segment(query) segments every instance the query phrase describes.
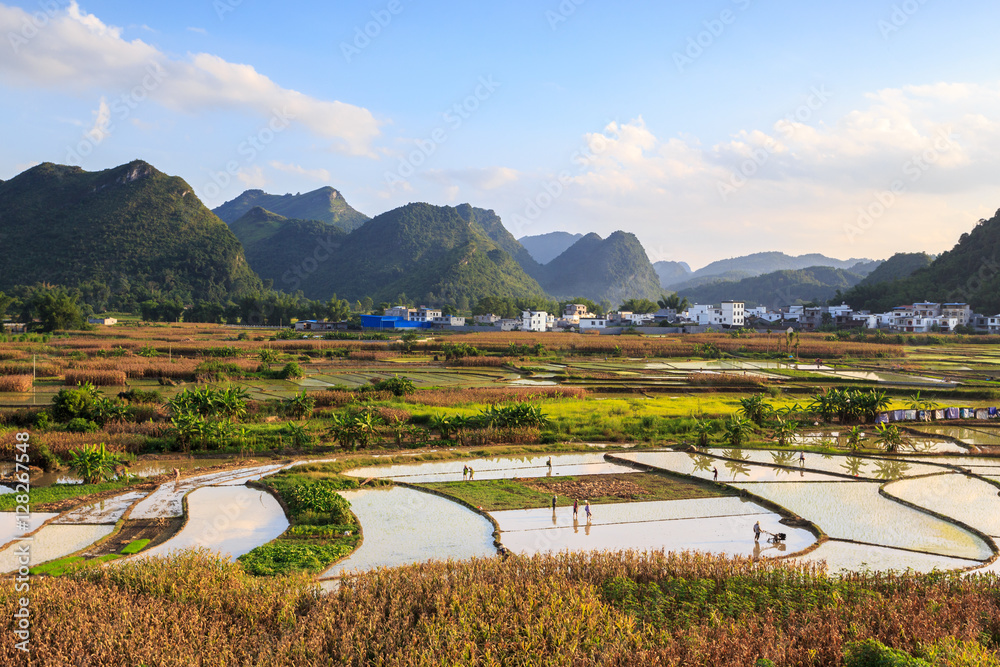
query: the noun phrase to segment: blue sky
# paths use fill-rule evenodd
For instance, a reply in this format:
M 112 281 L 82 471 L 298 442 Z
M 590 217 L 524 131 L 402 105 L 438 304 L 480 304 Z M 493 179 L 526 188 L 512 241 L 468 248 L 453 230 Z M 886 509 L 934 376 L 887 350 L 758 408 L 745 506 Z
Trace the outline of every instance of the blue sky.
M 404 0 L 340 3 L 216 0 L 140 3 L 43 1 L 0 4 L 0 119 L 0 178 L 6 179 L 39 162 L 73 163 L 94 171 L 139 158 L 186 180 L 212 208 L 253 186 L 279 194 L 334 185 L 354 207 L 372 216 L 413 200 L 452 205 L 464 202 L 496 210 L 516 237 L 558 230 L 607 234 L 619 228 L 637 234 L 652 259 L 683 260 L 697 267 L 713 260 L 766 250 L 881 259 L 899 251 L 941 252 L 1000 205 L 1000 86 L 995 39 L 1000 7 L 984 0 L 826 3 L 719 0 L 708 2 L 416 2 Z

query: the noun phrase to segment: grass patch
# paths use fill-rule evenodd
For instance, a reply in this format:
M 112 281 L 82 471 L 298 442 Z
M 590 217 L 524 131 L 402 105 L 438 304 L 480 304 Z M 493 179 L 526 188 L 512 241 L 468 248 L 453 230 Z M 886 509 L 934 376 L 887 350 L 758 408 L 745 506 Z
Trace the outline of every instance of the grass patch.
M 33 567 L 29 570 L 29 574 L 34 575 L 43 575 L 55 577 L 76 573 L 84 569 L 100 563 L 118 559 L 122 556 L 115 554 L 108 554 L 94 559 L 87 559 L 81 556 L 70 556 L 55 560 Z
M 679 480 L 651 473 L 625 473 L 621 474 L 528 478 L 523 479 L 428 483 L 420 485 L 460 499 L 488 511 L 550 507 L 552 495 L 557 495 L 557 506 L 571 506 L 575 497 L 581 502 L 588 499 L 594 504 L 629 502 L 662 501 L 734 495 L 734 491 L 694 481 Z
M 35 510 L 44 510 L 44 505 L 87 496 L 101 492 L 126 488 L 135 483 L 134 481 L 117 480 L 96 484 L 56 484 L 46 487 L 31 487 L 29 494 L 29 502 Z M 16 499 L 19 494 L 5 494 L 0 496 L 0 511 L 12 511 L 18 503 Z
M 128 555 L 137 553 L 147 546 L 151 540 L 149 539 L 138 539 L 131 542 L 122 549 L 120 553 L 122 555 Z

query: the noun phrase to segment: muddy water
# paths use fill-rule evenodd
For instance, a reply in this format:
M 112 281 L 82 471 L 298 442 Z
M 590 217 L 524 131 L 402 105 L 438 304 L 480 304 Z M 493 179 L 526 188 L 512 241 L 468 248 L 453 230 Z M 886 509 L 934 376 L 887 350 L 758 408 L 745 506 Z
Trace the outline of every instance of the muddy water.
M 289 525 L 278 502 L 269 493 L 245 487 L 204 487 L 191 492 L 187 499 L 188 507 L 188 520 L 179 533 L 165 543 L 141 553 L 141 557 L 164 555 L 178 549 L 204 547 L 220 553 L 233 561 L 239 556 L 281 535 Z
M 363 528 L 364 540 L 358 550 L 323 573 L 323 577 L 339 576 L 345 572 L 370 570 L 380 567 L 390 567 L 423 562 L 428 560 L 463 559 L 496 555 L 492 535 L 493 527 L 485 518 L 458 504 L 437 496 L 409 489 L 396 487 L 386 490 L 375 489 L 344 492 L 343 496 L 349 501 Z
M 103 537 L 111 533 L 114 527 L 109 525 L 57 525 L 51 524 L 42 528 L 31 540 L 31 566 L 38 565 L 48 561 L 64 557 L 88 546 Z M 15 551 L 19 544 L 15 543 L 0 552 L 0 572 L 10 572 L 18 568 Z
M 960 569 L 975 565 L 977 561 L 911 552 L 898 549 L 836 541 L 831 540 L 826 542 L 810 553 L 800 558 L 801 561 L 812 562 L 826 561 L 829 574 L 840 574 L 865 571 L 883 571 L 892 570 L 903 571 L 911 569 L 917 572 L 929 572 L 935 569 L 942 570 Z

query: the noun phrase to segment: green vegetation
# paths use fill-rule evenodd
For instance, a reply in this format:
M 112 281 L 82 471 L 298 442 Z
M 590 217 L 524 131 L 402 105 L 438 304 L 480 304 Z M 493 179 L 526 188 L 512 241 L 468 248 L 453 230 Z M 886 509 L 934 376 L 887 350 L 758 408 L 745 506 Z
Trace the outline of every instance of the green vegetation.
M 746 302 L 747 307 L 760 305 L 776 308 L 792 304 L 809 302 L 824 303 L 838 294 L 856 285 L 863 279 L 863 275 L 846 270 L 823 266 L 817 266 L 796 270 L 780 270 L 735 281 L 720 281 L 689 288 L 681 288 L 679 293 L 694 303 L 718 303 L 724 300 L 738 299 Z
M 157 293 L 171 295 L 188 302 L 201 298 L 221 302 L 262 286 L 248 266 L 238 239 L 192 193 L 192 187 L 179 178 L 167 176 L 139 160 L 100 172 L 86 172 L 79 168 L 44 163 L 0 184 L 0 206 L 5 212 L 1 226 L 6 246 L 19 249 L 7 259 L 0 281 L 0 290 L 43 283 L 78 289 L 87 294 L 97 293 L 105 308 L 137 310 L 137 304 Z M 54 329 L 68 323 L 52 322 Z
M 98 445 L 86 445 L 70 453 L 68 464 L 70 471 L 82 478 L 86 484 L 98 484 L 103 481 L 111 481 L 115 475 L 115 471 L 120 462 L 118 456 L 107 451 L 105 442 Z
M 122 479 L 96 483 L 76 484 L 54 484 L 50 486 L 42 487 L 32 486 L 29 493 L 29 502 L 33 509 L 44 511 L 47 505 L 77 498 L 84 498 L 101 492 L 124 489 L 134 484 L 134 480 Z M 18 494 L 2 494 L 0 498 L 0 511 L 13 511 L 17 504 L 16 498 Z
M 287 509 L 290 526 L 282 536 L 267 544 L 256 548 L 239 558 L 247 572 L 261 576 L 271 576 L 299 572 L 318 573 L 356 548 L 359 538 L 359 529 L 350 510 L 350 505 L 337 491 L 357 488 L 358 480 L 334 473 L 320 472 L 325 468 L 309 466 L 282 472 L 265 479 L 264 484 L 279 496 Z
M 148 539 L 138 539 L 132 541 L 122 549 L 121 548 L 120 555 L 128 555 L 140 552 L 144 548 L 152 541 Z

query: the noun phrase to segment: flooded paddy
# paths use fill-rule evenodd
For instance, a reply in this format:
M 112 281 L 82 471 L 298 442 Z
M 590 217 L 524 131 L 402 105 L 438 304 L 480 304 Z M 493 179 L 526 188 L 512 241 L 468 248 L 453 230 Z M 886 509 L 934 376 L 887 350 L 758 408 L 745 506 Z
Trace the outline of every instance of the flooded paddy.
M 937 473 L 945 471 L 942 467 L 917 463 L 906 460 L 883 458 L 869 458 L 856 456 L 807 453 L 802 463 L 797 452 L 782 450 L 735 450 L 741 457 L 750 462 L 790 466 L 810 470 L 833 473 L 867 479 L 880 480 L 889 480 L 909 476 Z
M 992 537 L 1000 538 L 1000 489 L 990 483 L 958 473 L 951 473 L 913 480 L 903 480 L 887 485 L 885 491 L 895 497 L 956 519 Z
M 86 505 L 66 513 L 59 517 L 54 523 L 61 524 L 116 524 L 134 503 L 146 496 L 149 492 L 143 491 L 134 491 Z
M 537 477 L 606 474 L 635 472 L 635 468 L 607 462 L 601 453 L 554 455 L 550 456 L 554 465 L 550 468 L 546 465 L 550 455 L 517 458 L 507 457 L 468 459 L 456 459 L 448 461 L 434 461 L 359 468 L 348 471 L 344 474 L 361 478 L 383 478 L 412 483 L 463 481 L 463 467 L 470 466 L 474 471 L 473 479 L 480 480 Z
M 587 522 L 582 506 L 576 521 L 568 508 L 560 508 L 554 513 L 549 509 L 515 510 L 491 513 L 501 527 L 501 543 L 515 553 L 530 554 L 545 552 L 630 549 L 643 550 L 664 549 L 669 551 L 698 550 L 731 555 L 782 555 L 804 549 L 815 541 L 814 535 L 804 529 L 792 528 L 780 524 L 780 516 L 754 503 L 734 498 L 699 499 L 636 503 L 617 503 L 593 505 L 593 522 Z M 753 524 L 758 521 L 768 532 L 784 532 L 788 536 L 784 545 L 771 545 L 762 540 L 758 543 L 753 540 Z
M 771 501 L 813 522 L 831 537 L 856 541 L 881 546 L 915 550 L 939 555 L 976 560 L 987 560 L 993 553 L 989 545 L 976 535 L 956 525 L 895 502 L 879 494 L 879 484 L 872 482 L 837 482 L 833 483 L 788 483 L 784 484 L 738 483 L 734 485 Z
M 910 428 L 925 433 L 952 438 L 967 445 L 976 446 L 1000 446 L 1000 428 L 993 428 L 985 426 L 968 427 L 920 423 L 906 425 Z
M 823 446 L 838 447 L 849 451 L 850 447 L 846 432 L 833 430 L 834 431 L 808 431 L 793 436 L 790 441 L 792 446 Z M 950 440 L 916 437 L 909 435 L 907 444 L 902 448 L 904 452 L 915 453 L 966 453 L 968 449 Z M 866 433 L 865 437 L 861 442 L 861 447 L 872 448 L 877 448 L 874 442 L 874 432 Z
M 138 557 L 165 555 L 177 549 L 204 547 L 220 553 L 231 561 L 255 548 L 268 542 L 281 535 L 289 525 L 281 507 L 275 498 L 264 491 L 243 487 L 205 487 L 193 490 L 187 498 L 188 516 L 186 524 L 176 536 L 154 548 L 141 552 Z
M 748 460 L 738 461 L 725 460 L 706 455 L 672 451 L 670 452 L 639 452 L 617 453 L 615 457 L 622 460 L 634 462 L 706 480 L 713 480 L 713 467 L 718 469 L 718 482 L 784 482 L 828 481 L 840 479 L 830 475 L 801 469 L 797 470 L 773 467 L 763 464 L 753 463 Z M 739 452 L 743 450 L 720 450 L 721 454 Z
M 410 489 L 398 487 L 385 490 L 375 489 L 342 492 L 361 524 L 364 538 L 362 544 L 354 553 L 325 571 L 322 577 L 338 577 L 345 573 L 424 562 L 431 559 L 438 560 L 493 556 L 496 552 L 493 542 L 493 526 L 488 520 L 463 506 L 442 497 Z
M 930 572 L 936 570 L 954 570 L 972 566 L 981 561 L 946 557 L 865 544 L 829 540 L 809 553 L 796 559 L 806 562 L 826 561 L 829 574 L 844 574 L 852 572 L 897 570 L 901 571 L 912 570 L 918 572 Z
M 183 512 L 182 499 L 188 493 L 200 487 L 232 483 L 242 484 L 251 479 L 258 479 L 263 476 L 281 469 L 283 465 L 274 465 L 258 466 L 218 472 L 182 479 L 178 482 L 168 482 L 161 485 L 145 499 L 138 504 L 130 515 L 130 519 L 147 519 L 166 518 L 182 516 Z
M 52 513 L 32 512 L 27 519 L 27 529 L 19 528 L 17 524 L 17 518 L 14 512 L 0 512 L 0 546 L 5 545 L 16 537 L 38 529 L 44 522 L 59 515 Z
M 67 556 L 87 547 L 113 531 L 114 525 L 64 525 L 50 524 L 45 526 L 34 535 L 31 544 L 30 562 L 32 566 Z M 15 543 L 0 551 L 0 572 L 11 572 L 19 567 L 16 552 L 19 543 Z

